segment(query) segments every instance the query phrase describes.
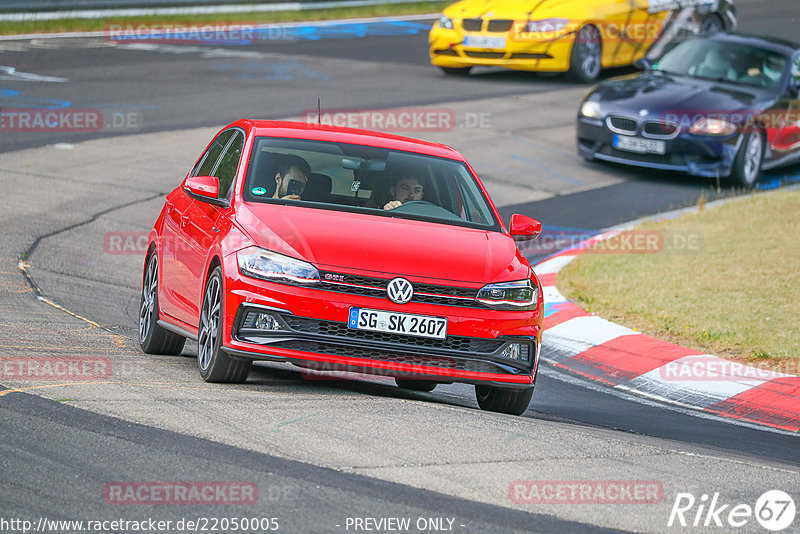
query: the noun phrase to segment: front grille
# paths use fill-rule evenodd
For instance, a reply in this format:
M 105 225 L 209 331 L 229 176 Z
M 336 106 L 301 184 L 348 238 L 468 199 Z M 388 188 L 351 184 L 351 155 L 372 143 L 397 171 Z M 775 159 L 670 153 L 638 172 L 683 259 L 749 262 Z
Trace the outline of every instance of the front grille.
M 283 315 L 282 318 L 288 327 L 295 332 L 316 335 L 334 336 L 344 338 L 403 344 L 409 346 L 449 350 L 490 355 L 499 350 L 504 344 L 504 340 L 498 340 L 450 336 L 443 340 L 416 337 L 351 329 L 346 323 L 327 321 Z
M 509 57 L 512 59 L 552 59 L 552 55 L 545 53 L 514 53 Z
M 679 127 L 677 124 L 663 121 L 646 121 L 642 129 L 644 136 L 649 137 L 667 139 L 675 137 L 679 131 Z
M 455 50 L 451 49 L 437 49 L 432 52 L 436 55 L 457 56 L 458 54 Z
M 510 30 L 514 20 L 498 19 L 495 20 L 491 20 L 488 22 L 487 29 L 488 32 L 493 32 L 498 33 L 503 32 L 507 32 Z
M 636 133 L 637 124 L 636 120 L 627 117 L 617 116 L 608 116 L 607 123 L 610 129 L 617 133 L 621 133 L 630 135 Z
M 418 283 L 411 282 L 415 291 L 411 302 L 478 308 L 486 308 L 475 299 L 479 288 L 469 288 Z M 386 298 L 386 287 L 390 279 L 326 272 L 321 272 L 322 289 L 330 291 L 382 298 Z
M 490 52 L 468 51 L 464 51 L 464 54 L 469 57 L 475 58 L 498 59 L 502 59 L 506 52 Z
M 465 31 L 471 31 L 476 32 L 481 31 L 482 25 L 482 19 L 478 18 L 476 19 L 463 19 L 462 26 Z
M 288 341 L 274 344 L 272 346 L 293 350 L 348 357 L 360 358 L 387 362 L 408 364 L 457 370 L 473 372 L 496 373 L 510 373 L 508 368 L 491 362 L 420 354 L 410 354 L 406 352 L 361 347 L 309 341 Z

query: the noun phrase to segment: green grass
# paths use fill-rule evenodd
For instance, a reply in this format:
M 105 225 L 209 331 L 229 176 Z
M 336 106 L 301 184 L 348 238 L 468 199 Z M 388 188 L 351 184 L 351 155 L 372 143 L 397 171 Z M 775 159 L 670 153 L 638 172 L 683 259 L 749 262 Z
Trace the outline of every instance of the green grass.
M 567 266 L 559 275 L 559 288 L 568 297 L 591 312 L 659 338 L 722 357 L 796 374 L 800 365 L 800 204 L 800 191 L 782 191 L 734 200 L 713 209 L 707 209 L 669 221 L 645 224 L 635 232 L 658 232 L 663 238 L 664 248 L 656 253 L 632 254 L 584 254 Z
M 186 25 L 211 23 L 220 24 L 254 24 L 326 20 L 344 18 L 411 15 L 417 14 L 436 13 L 452 2 L 413 2 L 411 3 L 296 11 L 239 13 L 184 16 L 119 17 L 111 19 L 66 19 L 42 21 L 16 22 L 0 22 L 0 35 L 39 33 L 51 33 L 107 30 L 110 24 L 135 25 L 145 24 Z

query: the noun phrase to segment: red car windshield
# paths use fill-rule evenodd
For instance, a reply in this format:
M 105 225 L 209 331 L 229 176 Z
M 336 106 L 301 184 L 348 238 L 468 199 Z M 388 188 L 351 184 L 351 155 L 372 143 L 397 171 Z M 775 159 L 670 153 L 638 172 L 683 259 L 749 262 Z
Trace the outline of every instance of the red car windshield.
M 499 226 L 487 199 L 467 167 L 459 161 L 370 146 L 297 139 L 257 137 L 252 151 L 243 195 L 244 201 L 257 202 L 297 203 L 319 208 L 372 213 L 376 215 L 410 218 L 499 230 Z

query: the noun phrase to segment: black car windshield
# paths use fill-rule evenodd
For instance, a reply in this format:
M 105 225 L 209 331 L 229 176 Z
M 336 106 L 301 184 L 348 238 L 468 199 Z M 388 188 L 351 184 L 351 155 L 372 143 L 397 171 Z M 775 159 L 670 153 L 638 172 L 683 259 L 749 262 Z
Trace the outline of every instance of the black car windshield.
M 465 164 L 454 160 L 370 146 L 310 140 L 262 137 L 257 137 L 252 150 L 243 195 L 245 201 L 258 202 L 295 203 L 318 208 L 365 212 L 383 216 L 402 217 L 490 229 L 500 229 L 488 200 Z
M 718 40 L 693 39 L 682 42 L 666 53 L 652 68 L 657 71 L 741 85 L 770 89 L 778 88 L 787 68 L 788 59 L 779 53 L 748 45 Z

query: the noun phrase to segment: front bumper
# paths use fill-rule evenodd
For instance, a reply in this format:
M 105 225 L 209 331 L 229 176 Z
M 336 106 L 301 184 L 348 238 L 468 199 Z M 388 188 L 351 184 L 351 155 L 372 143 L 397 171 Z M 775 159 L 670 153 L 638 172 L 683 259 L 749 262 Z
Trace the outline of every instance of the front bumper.
M 465 34 L 458 30 L 443 29 L 435 25 L 429 33 L 429 57 L 434 66 L 454 68 L 476 66 L 493 66 L 525 71 L 558 72 L 565 72 L 569 70 L 569 61 L 575 34 L 568 33 L 551 40 L 543 41 L 520 41 L 513 38 L 512 33 L 494 33 L 482 32 L 473 34 L 488 37 L 506 37 L 506 46 L 502 49 L 468 48 L 463 45 Z
M 538 360 L 541 331 L 542 305 L 529 312 L 511 312 L 420 303 L 397 305 L 384 298 L 357 295 L 306 287 L 299 287 L 234 276 L 226 279 L 224 351 L 233 356 L 290 363 L 319 372 L 342 371 L 375 374 L 407 379 L 501 385 L 505 387 L 530 387 L 533 383 Z M 347 322 L 351 306 L 448 318 L 448 338 L 441 340 L 350 329 Z M 276 329 L 267 331 L 254 328 L 247 316 L 252 312 L 267 313 L 276 320 Z M 504 350 L 512 343 L 520 344 L 527 353 L 526 361 L 504 357 Z M 236 269 L 235 263 L 226 267 Z
M 730 176 L 740 140 L 739 134 L 722 137 L 698 136 L 682 132 L 674 138 L 663 140 L 666 146 L 665 154 L 643 154 L 616 149 L 613 145 L 614 133 L 607 128 L 604 122 L 579 116 L 577 123 L 577 145 L 579 155 L 586 159 L 595 159 L 628 165 L 654 169 L 683 172 L 695 176 L 711 178 Z

